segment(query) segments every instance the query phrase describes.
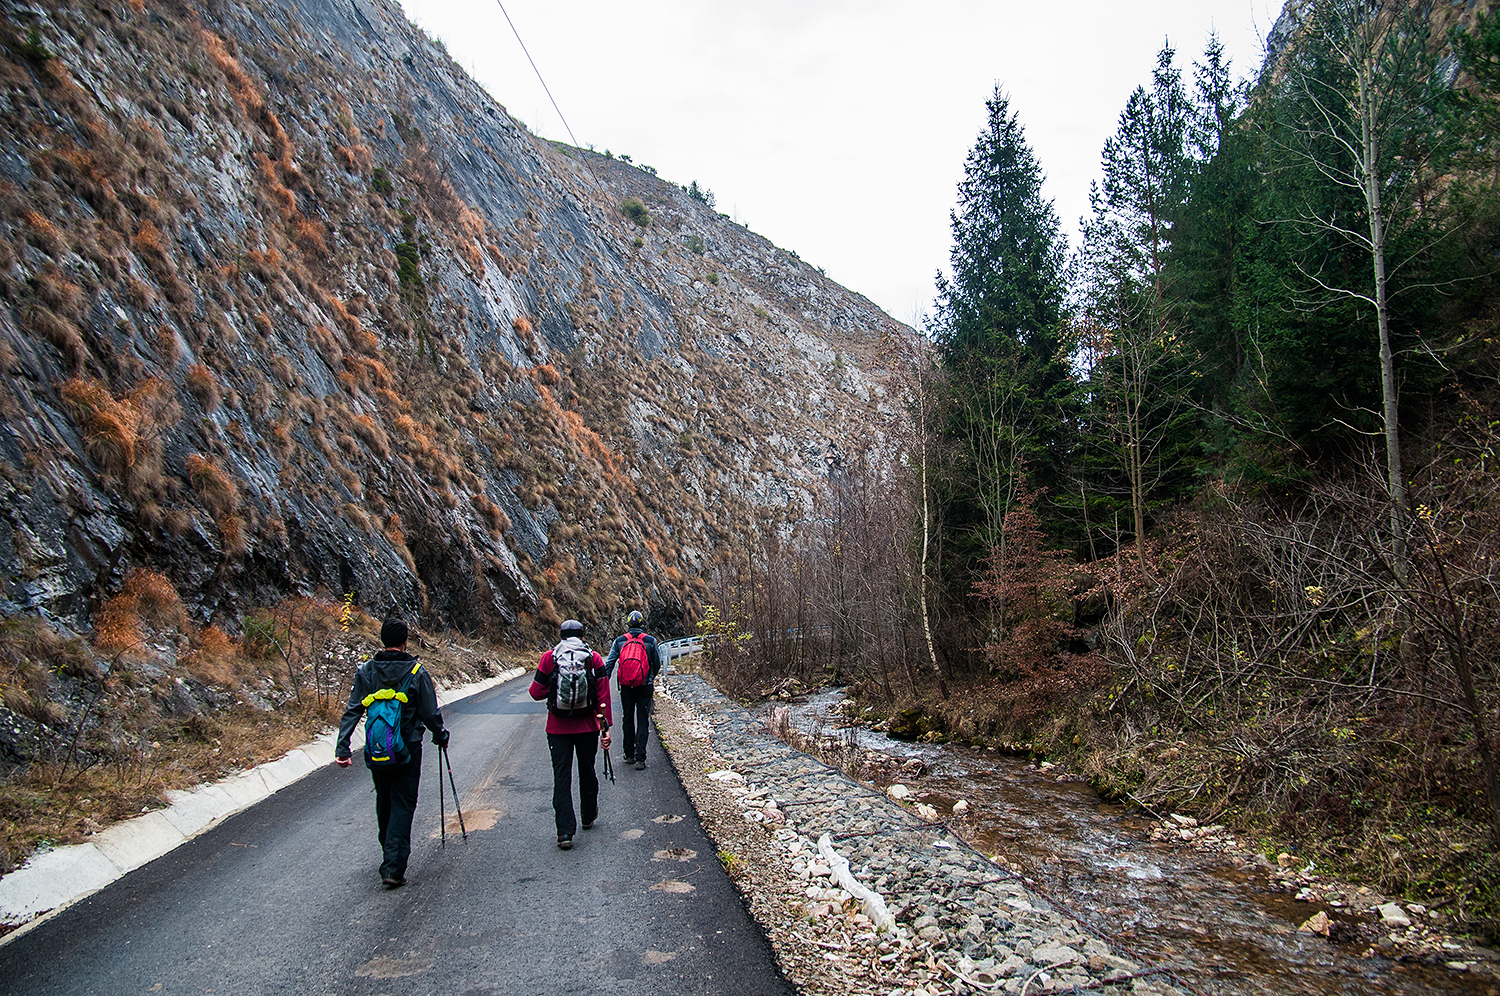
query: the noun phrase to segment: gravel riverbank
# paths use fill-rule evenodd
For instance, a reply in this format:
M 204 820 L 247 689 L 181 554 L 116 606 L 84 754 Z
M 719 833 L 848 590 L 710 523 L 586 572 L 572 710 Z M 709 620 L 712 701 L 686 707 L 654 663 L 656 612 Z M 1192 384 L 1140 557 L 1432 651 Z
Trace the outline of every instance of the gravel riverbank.
M 925 816 L 920 816 L 769 734 L 763 722 L 694 675 L 676 674 L 658 684 L 655 716 L 659 734 L 726 866 L 770 938 L 784 972 L 804 993 L 898 996 L 974 993 L 1018 994 L 1095 991 L 1163 996 L 1178 992 L 1164 966 L 1145 965 L 1124 956 L 1031 890 L 1013 873 L 993 863 Z M 838 878 L 840 859 L 847 860 L 852 877 Z

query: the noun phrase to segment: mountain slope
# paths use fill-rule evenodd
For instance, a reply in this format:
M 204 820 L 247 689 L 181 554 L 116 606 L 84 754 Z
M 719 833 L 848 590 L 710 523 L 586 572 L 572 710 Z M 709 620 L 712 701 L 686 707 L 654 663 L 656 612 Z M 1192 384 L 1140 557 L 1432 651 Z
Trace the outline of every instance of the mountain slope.
M 531 137 L 390 3 L 351 0 L 187 4 L 138 0 L 10 7 L 2 29 L 5 99 L 0 108 L 0 408 L 0 492 L 9 528 L 0 531 L 8 614 L 36 609 L 82 625 L 136 565 L 170 577 L 195 620 L 234 627 L 244 609 L 302 591 L 354 592 L 356 604 L 493 634 L 528 632 L 566 615 L 603 620 L 644 602 L 667 630 L 693 612 L 705 568 L 756 530 L 803 519 L 831 469 L 850 459 L 890 461 L 905 413 L 885 395 L 882 368 L 917 349 L 915 335 L 870 304 L 645 170 Z M 620 207 L 630 197 L 651 213 L 644 228 Z

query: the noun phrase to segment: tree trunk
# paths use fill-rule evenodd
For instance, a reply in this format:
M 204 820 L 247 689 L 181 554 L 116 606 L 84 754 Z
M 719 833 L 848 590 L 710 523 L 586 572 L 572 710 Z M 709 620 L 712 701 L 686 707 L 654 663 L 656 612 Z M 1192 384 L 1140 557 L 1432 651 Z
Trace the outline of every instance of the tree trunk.
M 1391 548 L 1394 568 L 1399 576 L 1405 575 L 1406 550 L 1402 520 L 1406 504 L 1406 492 L 1402 466 L 1398 414 L 1398 397 L 1390 339 L 1385 250 L 1386 231 L 1381 198 L 1381 177 L 1379 163 L 1379 137 L 1375 131 L 1374 82 L 1368 66 L 1361 66 L 1359 75 L 1364 187 L 1370 230 L 1382 389 L 1382 409 L 1390 505 Z

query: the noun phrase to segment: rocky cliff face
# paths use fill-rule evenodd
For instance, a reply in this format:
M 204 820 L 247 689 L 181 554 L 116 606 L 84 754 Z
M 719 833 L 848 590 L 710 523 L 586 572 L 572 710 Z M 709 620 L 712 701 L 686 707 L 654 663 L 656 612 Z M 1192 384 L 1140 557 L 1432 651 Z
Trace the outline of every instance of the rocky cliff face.
M 233 627 L 246 607 L 313 590 L 348 593 L 373 614 L 397 609 L 467 630 L 517 634 L 569 615 L 604 620 L 645 602 L 667 630 L 692 611 L 710 561 L 760 529 L 788 529 L 807 516 L 832 469 L 893 459 L 904 415 L 885 378 L 917 348 L 914 335 L 870 304 L 646 170 L 532 137 L 385 0 L 8 3 L 0 36 L 0 342 L 0 509 L 5 614 L 38 610 L 81 625 L 135 565 L 170 577 L 196 619 Z

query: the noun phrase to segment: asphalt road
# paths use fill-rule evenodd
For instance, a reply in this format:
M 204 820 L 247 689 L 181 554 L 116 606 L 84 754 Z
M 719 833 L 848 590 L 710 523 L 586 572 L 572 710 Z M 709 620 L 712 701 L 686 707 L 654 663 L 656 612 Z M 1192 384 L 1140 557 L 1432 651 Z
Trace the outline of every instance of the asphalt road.
M 8 994 L 391 994 L 474 996 L 578 994 L 793 994 L 717 859 L 680 783 L 652 737 L 648 769 L 620 768 L 615 785 L 603 782 L 600 820 L 565 852 L 556 847 L 543 705 L 530 700 L 525 676 L 444 710 L 453 735 L 449 753 L 469 830 L 466 844 L 459 838 L 450 797 L 447 849 L 439 848 L 437 753 L 428 742 L 407 887 L 387 892 L 380 884 L 372 786 L 363 766 L 318 771 L 0 947 L 0 992 Z

